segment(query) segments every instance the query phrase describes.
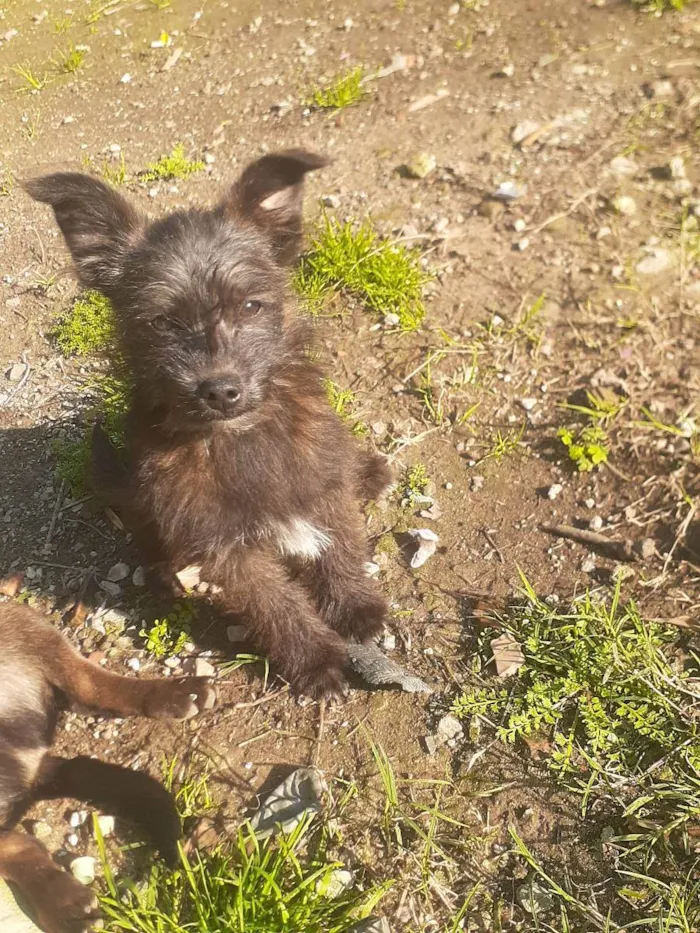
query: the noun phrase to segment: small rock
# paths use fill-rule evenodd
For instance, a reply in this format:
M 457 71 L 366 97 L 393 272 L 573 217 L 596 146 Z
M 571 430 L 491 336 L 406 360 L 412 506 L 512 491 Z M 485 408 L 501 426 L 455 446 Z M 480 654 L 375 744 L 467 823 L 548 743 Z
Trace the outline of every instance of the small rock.
M 145 570 L 143 566 L 138 566 L 134 571 L 132 578 L 132 582 L 134 586 L 139 587 L 144 587 L 146 584 L 146 574 Z
M 393 328 L 397 327 L 400 323 L 400 318 L 398 314 L 394 312 L 389 312 L 384 315 L 383 321 L 383 325 L 388 328 Z
M 433 172 L 437 166 L 437 159 L 433 154 L 425 153 L 417 153 L 404 167 L 406 173 L 409 177 L 417 179 L 423 179 Z
M 132 76 L 128 72 L 124 74 L 121 76 L 119 83 L 123 84 L 127 84 L 131 83 L 132 79 Z
M 598 230 L 596 234 L 596 239 L 601 240 L 611 235 L 612 233 L 612 228 L 608 226 L 601 226 Z
M 410 565 L 413 569 L 417 569 L 424 565 L 436 552 L 439 539 L 438 535 L 430 529 L 412 529 L 407 533 L 419 541 L 419 545 L 411 560 Z
M 460 8 L 460 2 L 453 2 L 448 9 L 448 16 L 453 17 L 459 14 Z
M 92 884 L 95 880 L 96 874 L 96 860 L 89 856 L 83 856 L 73 860 L 70 864 L 70 870 L 74 877 L 82 884 L 87 886 Z
M 119 562 L 112 566 L 108 572 L 107 576 L 107 580 L 114 583 L 117 583 L 125 579 L 129 576 L 130 570 L 129 566 L 123 562 Z
M 527 225 L 523 218 L 517 218 L 513 224 L 513 228 L 516 232 L 520 232 L 524 231 Z
M 620 195 L 613 200 L 612 204 L 615 210 L 619 213 L 626 216 L 631 216 L 635 214 L 637 210 L 637 206 L 635 201 L 632 197 L 624 195 Z
M 232 625 L 227 627 L 227 637 L 230 642 L 235 643 L 239 643 L 246 640 L 246 628 L 242 625 Z
M 667 249 L 661 248 L 654 248 L 650 253 L 636 265 L 636 271 L 641 274 L 646 275 L 653 275 L 661 273 L 671 265 L 673 260 L 671 253 Z
M 651 97 L 666 98 L 673 97 L 675 94 L 674 84 L 668 80 L 659 80 L 649 85 L 649 92 Z
M 682 157 L 677 156 L 671 159 L 668 164 L 668 170 L 672 179 L 685 179 L 687 175 L 685 164 Z
M 638 170 L 638 166 L 635 161 L 624 156 L 620 155 L 613 158 L 609 164 L 609 169 L 612 174 L 618 177 L 629 177 L 635 175 Z
M 380 644 L 382 650 L 387 651 L 392 651 L 396 649 L 396 635 L 390 632 L 386 632 L 382 637 Z
M 354 873 L 346 869 L 338 868 L 333 870 L 330 874 L 320 879 L 316 885 L 316 892 L 322 895 L 329 899 L 336 899 L 351 889 L 354 883 L 355 877 Z
M 493 199 L 485 199 L 478 205 L 477 210 L 478 214 L 492 220 L 498 217 L 505 209 L 505 205 L 500 201 Z
M 367 561 L 364 566 L 366 574 L 371 577 L 375 576 L 381 572 L 381 566 L 377 563 L 373 561 Z
M 322 197 L 322 204 L 326 207 L 334 209 L 339 209 L 341 202 L 340 198 L 336 195 L 330 195 L 326 195 Z
M 75 811 L 71 812 L 69 819 L 69 825 L 74 829 L 84 825 L 88 817 L 88 811 L 82 810 L 84 811 Z
M 77 847 L 80 840 L 78 834 L 72 833 L 66 836 L 65 840 L 66 844 L 74 848 Z
M 131 658 L 126 661 L 126 666 L 135 672 L 139 671 L 141 667 L 141 664 L 138 658 Z
M 654 539 L 647 537 L 636 543 L 635 541 L 634 550 L 642 559 L 647 560 L 656 555 L 656 545 Z
M 591 509 L 595 508 L 596 504 L 596 503 L 595 499 L 591 498 L 587 498 L 584 503 L 585 507 L 589 509 Z
M 216 667 L 204 658 L 187 658 L 183 664 L 183 669 L 185 673 L 198 677 L 214 677 L 216 673 Z
M 529 120 L 524 120 L 517 124 L 513 130 L 511 136 L 512 142 L 517 146 L 541 128 L 541 124 L 535 121 Z
M 498 76 L 509 77 L 507 78 L 513 77 L 515 71 L 515 67 L 513 63 L 507 63 L 500 69 L 495 73 L 497 77 Z
M 175 670 L 181 666 L 181 659 L 176 656 L 165 659 L 163 663 L 165 667 L 171 670 Z
M 115 826 L 115 818 L 112 816 L 99 814 L 96 819 L 102 837 L 107 838 L 114 834 Z
M 593 531 L 600 531 L 603 527 L 604 522 L 601 516 L 596 515 L 591 518 L 589 522 L 589 529 Z
M 556 500 L 563 490 L 563 485 L 559 483 L 555 483 L 550 486 L 547 493 L 547 498 L 553 501 Z
M 482 475 L 475 475 L 471 477 L 471 481 L 470 485 L 471 487 L 471 491 L 476 492 L 482 489 L 484 485 L 485 479 Z
M 17 362 L 8 370 L 7 377 L 10 382 L 20 382 L 27 370 L 27 364 L 22 362 Z
M 382 437 L 386 433 L 387 427 L 385 422 L 377 421 L 372 423 L 371 427 L 373 434 L 378 437 Z
M 518 241 L 517 245 L 518 251 L 524 251 L 530 246 L 530 241 L 528 237 L 524 237 Z
M 441 744 L 445 744 L 449 741 L 462 736 L 464 730 L 461 722 L 454 715 L 448 714 L 440 719 L 436 732 L 436 736 Z
M 501 183 L 494 193 L 490 196 L 495 200 L 505 202 L 517 199 L 523 196 L 527 193 L 527 185 L 518 185 L 510 179 Z
M 532 411 L 537 404 L 538 399 L 530 397 L 520 398 L 520 404 L 522 408 L 526 411 Z
M 122 591 L 121 587 L 116 583 L 112 581 L 108 580 L 100 580 L 98 583 L 101 589 L 102 589 L 114 598 L 118 597 Z
M 292 102 L 288 100 L 283 100 L 273 104 L 270 109 L 271 111 L 279 116 L 284 116 L 292 110 Z
M 596 565 L 594 560 L 590 559 L 583 560 L 583 562 L 581 566 L 581 570 L 583 573 L 590 574 L 596 571 Z
M 420 517 L 430 520 L 435 521 L 439 520 L 442 516 L 442 510 L 437 502 L 434 502 L 428 509 L 420 510 Z
M 516 893 L 516 899 L 522 908 L 531 914 L 536 915 L 546 913 L 552 910 L 554 906 L 553 898 L 547 889 L 536 881 L 528 881 L 519 886 Z

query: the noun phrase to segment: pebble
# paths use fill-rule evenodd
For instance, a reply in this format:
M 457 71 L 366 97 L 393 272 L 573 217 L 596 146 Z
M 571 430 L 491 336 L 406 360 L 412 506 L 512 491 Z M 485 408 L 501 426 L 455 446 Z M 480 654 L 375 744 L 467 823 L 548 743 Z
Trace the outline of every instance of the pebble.
M 519 400 L 522 408 L 526 411 L 532 411 L 537 404 L 537 399 L 532 397 L 526 397 Z
M 651 252 L 635 266 L 637 272 L 644 275 L 652 275 L 659 274 L 670 266 L 673 260 L 670 252 L 663 248 L 654 248 Z
M 603 527 L 604 522 L 601 516 L 596 515 L 591 518 L 589 522 L 589 529 L 593 531 L 600 531 Z
M 660 80 L 653 83 L 650 87 L 651 96 L 654 97 L 664 98 L 673 97 L 675 93 L 674 84 L 668 80 Z
M 552 897 L 548 890 L 542 885 L 535 881 L 528 881 L 519 886 L 516 893 L 516 899 L 522 908 L 531 914 L 537 915 L 551 911 L 555 905 Z
M 595 508 L 596 504 L 595 499 L 591 498 L 587 498 L 584 503 L 584 504 L 586 508 L 591 509 Z
M 100 588 L 107 592 L 111 596 L 115 598 L 121 594 L 122 590 L 120 586 L 116 583 L 112 581 L 108 580 L 100 580 L 99 583 Z
M 471 477 L 471 491 L 475 492 L 480 490 L 484 487 L 485 478 L 480 475 L 475 475 Z
M 107 576 L 107 580 L 114 583 L 117 583 L 125 579 L 129 576 L 130 570 L 129 566 L 123 562 L 118 562 L 109 569 Z
M 215 666 L 203 658 L 187 658 L 183 664 L 183 670 L 188 674 L 198 677 L 214 677 L 216 673 Z
M 530 246 L 530 241 L 528 237 L 524 237 L 518 241 L 517 245 L 518 251 L 524 251 Z
M 595 561 L 591 559 L 588 559 L 582 562 L 581 571 L 585 573 L 590 574 L 596 570 L 596 566 Z
M 621 195 L 614 199 L 612 203 L 615 210 L 619 213 L 626 216 L 631 216 L 635 214 L 637 210 L 637 206 L 635 201 L 631 196 Z
M 643 539 L 635 544 L 635 550 L 642 559 L 648 559 L 656 555 L 656 545 L 654 539 L 648 537 Z
M 498 201 L 509 201 L 517 199 L 523 196 L 527 193 L 527 185 L 519 185 L 509 179 L 501 183 L 491 197 Z
M 355 880 L 355 874 L 348 869 L 338 868 L 333 870 L 330 874 L 318 880 L 316 884 L 316 891 L 331 900 L 339 897 L 351 889 Z
M 463 733 L 463 727 L 460 721 L 454 715 L 448 714 L 441 718 L 438 724 L 436 735 L 441 744 L 445 744 L 450 740 L 460 737 Z
M 107 838 L 114 834 L 115 826 L 115 818 L 109 815 L 99 814 L 96 819 L 97 824 L 102 837 Z
M 70 870 L 74 877 L 83 885 L 90 885 L 95 881 L 96 873 L 96 860 L 89 856 L 83 856 L 73 860 L 70 864 Z
M 612 174 L 618 177 L 626 177 L 633 176 L 638 170 L 638 166 L 635 161 L 627 157 L 621 155 L 613 158 L 609 164 L 609 169 Z
M 71 812 L 69 819 L 69 825 L 74 829 L 84 825 L 88 817 L 88 811 L 82 810 L 84 811 L 75 811 Z
M 550 486 L 547 493 L 547 498 L 553 501 L 556 500 L 563 490 L 563 485 L 559 483 L 555 483 Z
M 50 837 L 52 833 L 52 829 L 50 825 L 42 820 L 37 820 L 32 827 L 32 835 L 39 839 L 46 839 Z
M 138 658 L 131 658 L 126 661 L 126 666 L 135 672 L 139 671 L 141 667 L 141 664 Z
M 322 204 L 326 207 L 334 209 L 339 209 L 341 202 L 340 198 L 336 195 L 330 195 L 326 195 L 322 197 Z
M 380 646 L 382 650 L 387 651 L 392 651 L 396 649 L 396 635 L 390 632 L 385 632 L 382 638 Z
M 514 128 L 511 135 L 511 139 L 514 144 L 517 145 L 539 130 L 541 126 L 541 124 L 535 121 L 529 120 L 524 120 L 517 124 Z
M 146 584 L 146 574 L 145 570 L 143 566 L 138 566 L 134 571 L 132 577 L 132 582 L 134 586 L 139 587 L 144 587 Z
M 407 175 L 412 178 L 419 179 L 423 179 L 433 172 L 437 166 L 437 159 L 433 154 L 427 153 L 416 153 L 404 167 Z
M 25 374 L 28 367 L 26 363 L 20 362 L 15 364 L 8 370 L 7 377 L 10 382 L 19 382 Z
M 517 218 L 513 224 L 513 229 L 517 232 L 522 232 L 527 227 L 526 221 L 522 218 Z
M 127 72 L 121 76 L 119 83 L 123 84 L 127 84 L 131 83 L 132 79 L 132 78 L 131 74 Z

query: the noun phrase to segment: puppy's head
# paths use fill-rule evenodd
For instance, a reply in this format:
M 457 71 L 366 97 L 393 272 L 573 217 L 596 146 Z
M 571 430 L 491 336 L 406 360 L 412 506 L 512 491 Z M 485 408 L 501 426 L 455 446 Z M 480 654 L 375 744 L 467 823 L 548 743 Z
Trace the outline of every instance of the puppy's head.
M 81 284 L 104 292 L 115 307 L 122 347 L 142 399 L 172 425 L 195 428 L 249 416 L 262 404 L 275 374 L 288 362 L 292 344 L 283 311 L 286 276 L 284 267 L 295 258 L 300 242 L 304 175 L 325 165 L 325 159 L 303 151 L 291 150 L 265 156 L 247 167 L 214 209 L 176 212 L 156 222 L 148 222 L 118 192 L 92 177 L 68 172 L 31 180 L 25 186 L 31 196 L 51 206 L 68 246 Z

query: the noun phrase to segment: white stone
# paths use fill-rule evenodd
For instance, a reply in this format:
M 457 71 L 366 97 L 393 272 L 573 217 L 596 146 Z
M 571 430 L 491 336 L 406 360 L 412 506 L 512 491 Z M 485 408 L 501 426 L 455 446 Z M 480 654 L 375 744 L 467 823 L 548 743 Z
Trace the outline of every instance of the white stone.
M 636 270 L 639 274 L 648 275 L 655 275 L 660 273 L 670 267 L 673 261 L 673 257 L 667 249 L 661 248 L 655 248 L 643 259 L 635 266 Z
M 125 579 L 129 576 L 130 570 L 129 566 L 123 562 L 118 562 L 109 569 L 107 577 L 107 580 L 114 583 L 117 583 Z
M 83 856 L 73 860 L 70 864 L 70 870 L 74 877 L 82 884 L 88 886 L 94 882 L 96 875 L 96 860 L 89 856 Z

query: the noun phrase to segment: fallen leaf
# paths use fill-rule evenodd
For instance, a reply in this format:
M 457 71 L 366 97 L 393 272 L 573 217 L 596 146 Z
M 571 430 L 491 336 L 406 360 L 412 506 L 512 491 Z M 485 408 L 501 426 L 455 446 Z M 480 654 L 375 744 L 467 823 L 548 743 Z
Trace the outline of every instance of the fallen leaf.
M 503 678 L 511 676 L 516 673 L 526 662 L 520 646 L 510 632 L 505 632 L 500 636 L 492 640 L 490 644 L 496 669 L 497 675 Z

